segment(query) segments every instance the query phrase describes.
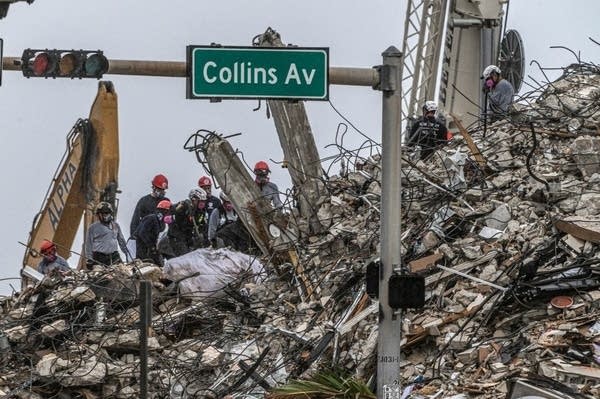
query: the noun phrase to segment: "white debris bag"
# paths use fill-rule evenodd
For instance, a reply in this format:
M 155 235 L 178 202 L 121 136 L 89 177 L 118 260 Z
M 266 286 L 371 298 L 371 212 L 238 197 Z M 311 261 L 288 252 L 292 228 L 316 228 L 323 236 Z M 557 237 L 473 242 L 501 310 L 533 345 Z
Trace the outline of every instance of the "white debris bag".
M 256 257 L 224 248 L 216 250 L 209 248 L 202 248 L 175 258 L 166 260 L 163 270 L 166 277 L 173 281 L 179 281 L 179 289 L 181 294 L 188 297 L 207 297 L 217 294 L 228 284 L 237 282 L 249 276 L 252 282 L 256 282 L 264 277 L 264 267 Z

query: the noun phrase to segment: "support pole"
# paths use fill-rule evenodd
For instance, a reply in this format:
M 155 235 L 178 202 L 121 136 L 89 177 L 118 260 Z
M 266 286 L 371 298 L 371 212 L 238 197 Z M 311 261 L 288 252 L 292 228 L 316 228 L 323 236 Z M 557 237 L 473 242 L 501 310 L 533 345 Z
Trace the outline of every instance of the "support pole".
M 122 60 L 110 59 L 107 75 L 126 75 L 143 76 L 166 77 L 187 77 L 188 75 L 186 62 L 176 61 L 127 60 Z M 378 81 L 378 73 L 372 68 L 336 67 L 329 67 L 329 78 L 330 84 L 337 85 L 369 86 L 373 87 L 377 85 Z M 2 61 L 2 66 L 4 71 L 21 71 L 21 58 L 17 57 L 4 57 Z
M 150 282 L 145 280 L 140 282 L 140 365 L 140 399 L 147 399 L 148 395 L 148 337 L 151 324 L 152 314 L 152 287 Z
M 381 224 L 381 256 L 382 264 L 380 272 L 379 289 L 379 316 L 377 372 L 377 398 L 395 398 L 395 391 L 399 390 L 401 323 L 401 316 L 394 314 L 394 310 L 389 305 L 389 280 L 394 271 L 400 269 L 401 255 L 400 247 L 401 195 L 401 79 L 400 73 L 402 61 L 402 54 L 395 46 L 390 46 L 383 54 L 383 65 L 380 72 L 380 87 L 383 93 L 382 100 L 382 195 Z

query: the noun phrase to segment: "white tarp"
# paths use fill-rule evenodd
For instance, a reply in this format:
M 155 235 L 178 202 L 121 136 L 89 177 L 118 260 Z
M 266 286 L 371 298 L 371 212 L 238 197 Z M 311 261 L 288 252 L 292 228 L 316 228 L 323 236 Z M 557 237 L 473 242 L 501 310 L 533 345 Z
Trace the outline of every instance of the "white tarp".
M 236 281 L 246 275 L 252 275 L 252 281 L 256 282 L 264 272 L 264 267 L 256 257 L 224 248 L 219 249 L 203 248 L 178 257 L 166 260 L 163 270 L 166 277 L 171 280 L 180 281 L 179 286 L 181 295 L 196 297 L 207 297 L 217 293 L 228 284 Z

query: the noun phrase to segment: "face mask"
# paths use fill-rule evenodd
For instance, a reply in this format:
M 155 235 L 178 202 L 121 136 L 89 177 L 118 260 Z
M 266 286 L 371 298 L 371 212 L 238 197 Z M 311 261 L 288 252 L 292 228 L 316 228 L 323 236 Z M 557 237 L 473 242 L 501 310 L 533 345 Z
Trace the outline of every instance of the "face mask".
M 206 201 L 198 201 L 197 205 L 197 209 L 201 209 L 200 210 L 204 209 L 206 205 Z
M 165 190 L 159 188 L 153 187 L 152 195 L 157 198 L 163 198 L 165 194 Z
M 56 250 L 52 250 L 52 252 L 42 254 L 43 258 L 48 262 L 53 262 L 57 259 Z
M 165 224 L 171 224 L 174 220 L 173 216 L 171 215 L 167 215 L 163 217 L 163 220 Z
M 227 211 L 232 211 L 233 209 L 233 204 L 229 202 L 225 202 L 223 205 L 224 209 Z
M 269 182 L 269 178 L 268 175 L 257 175 L 255 179 L 255 182 L 258 184 L 265 184 Z

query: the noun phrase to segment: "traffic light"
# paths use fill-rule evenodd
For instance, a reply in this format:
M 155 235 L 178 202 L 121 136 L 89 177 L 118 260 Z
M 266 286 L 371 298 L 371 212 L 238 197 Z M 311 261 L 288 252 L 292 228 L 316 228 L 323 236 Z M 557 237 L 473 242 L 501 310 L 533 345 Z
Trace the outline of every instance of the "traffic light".
M 58 78 L 93 78 L 100 79 L 104 73 L 108 71 L 109 63 L 102 51 L 80 50 L 58 50 L 27 49 L 23 52 L 21 65 L 23 74 L 27 78 L 31 77 Z
M 3 61 L 3 40 L 4 39 L 0 38 L 0 87 L 2 83 L 2 79 Z

